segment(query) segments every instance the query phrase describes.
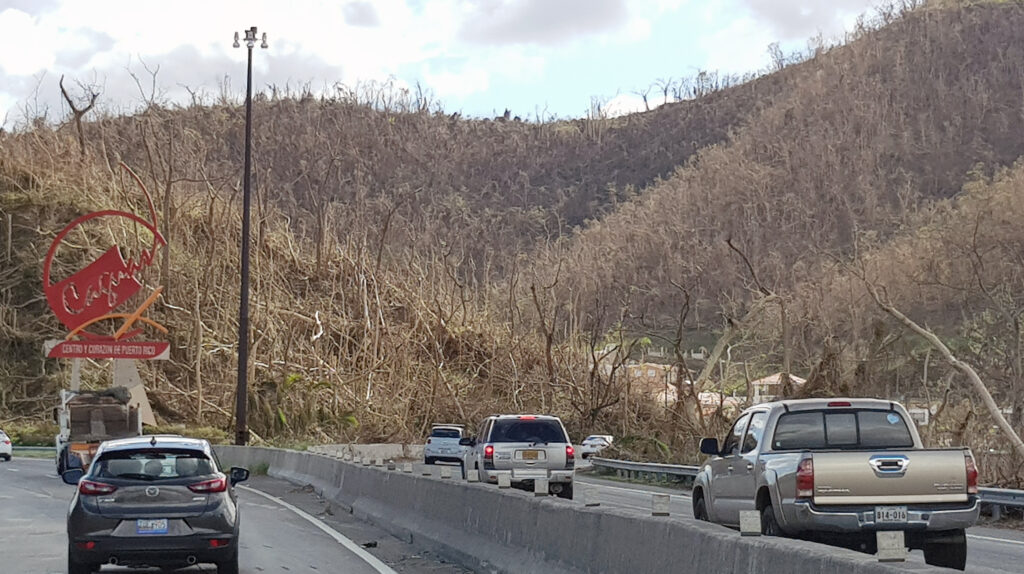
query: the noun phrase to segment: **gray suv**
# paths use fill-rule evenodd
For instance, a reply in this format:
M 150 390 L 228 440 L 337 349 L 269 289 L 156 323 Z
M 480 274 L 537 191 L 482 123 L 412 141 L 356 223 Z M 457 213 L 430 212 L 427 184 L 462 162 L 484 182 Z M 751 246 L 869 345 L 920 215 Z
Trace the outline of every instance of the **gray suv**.
M 136 437 L 102 442 L 86 474 L 80 469 L 66 470 L 62 476 L 65 483 L 78 485 L 67 515 L 68 574 L 90 574 L 105 564 L 139 567 L 147 566 L 171 568 L 203 563 L 214 563 L 219 574 L 238 574 L 239 513 L 234 485 L 249 478 L 245 468 L 232 468 L 227 476 L 221 472 L 214 453 L 206 440 L 165 435 Z
M 476 437 L 464 438 L 459 443 L 467 448 L 463 461 L 463 475 L 468 470 L 478 470 L 481 481 L 497 483 L 500 472 L 508 474 L 513 485 L 525 488 L 532 488 L 536 479 L 547 479 L 549 483 L 549 492 L 565 499 L 573 499 L 573 480 L 575 465 L 575 452 L 562 423 L 558 417 L 545 415 L 492 415 L 481 421 Z

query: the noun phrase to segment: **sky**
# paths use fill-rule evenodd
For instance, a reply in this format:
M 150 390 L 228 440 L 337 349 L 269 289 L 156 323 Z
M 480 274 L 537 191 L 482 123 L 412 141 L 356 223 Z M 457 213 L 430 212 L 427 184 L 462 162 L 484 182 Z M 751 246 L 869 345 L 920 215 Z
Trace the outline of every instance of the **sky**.
M 423 90 L 447 111 L 480 118 L 500 115 L 506 110 L 527 120 L 586 116 L 598 100 L 606 113 L 616 115 L 644 108 L 639 93 L 661 80 L 691 77 L 702 70 L 739 74 L 764 70 L 771 64 L 767 46 L 776 42 L 787 52 L 804 49 L 811 38 L 838 39 L 879 0 L 178 0 L 0 0 L 0 126 L 10 129 L 23 125 L 26 118 L 66 119 L 70 113 L 57 86 L 60 78 L 80 108 L 92 93 L 98 93 L 97 107 L 113 113 L 131 113 L 148 101 L 186 105 L 195 98 L 210 103 L 224 94 L 237 102 L 245 98 L 246 48 L 232 48 L 233 33 L 256 26 L 260 36 L 266 32 L 269 48 L 253 50 L 253 87 L 257 91 L 275 87 L 331 93 L 337 84 L 356 89 L 389 84 L 398 89 Z M 663 101 L 655 88 L 648 99 L 652 105 Z

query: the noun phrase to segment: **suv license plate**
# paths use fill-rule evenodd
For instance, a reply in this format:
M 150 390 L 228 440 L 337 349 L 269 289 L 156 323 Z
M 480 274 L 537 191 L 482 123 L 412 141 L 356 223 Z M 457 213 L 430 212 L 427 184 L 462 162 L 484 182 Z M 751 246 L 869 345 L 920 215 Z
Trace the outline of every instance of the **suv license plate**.
M 137 521 L 136 530 L 137 534 L 143 535 L 162 534 L 168 534 L 168 519 L 138 519 Z
M 522 453 L 522 458 L 525 460 L 537 460 L 539 455 L 539 451 L 535 450 L 523 450 Z
M 906 523 L 908 519 L 907 506 L 877 506 L 875 509 L 875 523 Z

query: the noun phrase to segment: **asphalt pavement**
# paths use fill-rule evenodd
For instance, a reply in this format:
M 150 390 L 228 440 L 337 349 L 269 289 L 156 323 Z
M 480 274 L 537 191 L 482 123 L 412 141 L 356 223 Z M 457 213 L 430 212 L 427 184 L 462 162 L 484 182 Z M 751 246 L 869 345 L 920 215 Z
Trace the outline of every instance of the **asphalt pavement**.
M 409 544 L 367 524 L 358 521 L 320 497 L 312 490 L 263 476 L 252 478 L 238 488 L 242 519 L 240 555 L 240 572 L 247 574 L 282 572 L 321 572 L 335 574 L 370 574 L 407 573 L 464 574 L 468 571 L 420 551 Z M 56 476 L 52 459 L 16 458 L 0 465 L 0 572 L 7 574 L 46 574 L 66 572 L 66 538 L 65 517 L 74 487 L 66 485 Z M 156 572 L 106 566 L 102 572 Z M 188 568 L 180 572 L 216 572 L 212 566 Z

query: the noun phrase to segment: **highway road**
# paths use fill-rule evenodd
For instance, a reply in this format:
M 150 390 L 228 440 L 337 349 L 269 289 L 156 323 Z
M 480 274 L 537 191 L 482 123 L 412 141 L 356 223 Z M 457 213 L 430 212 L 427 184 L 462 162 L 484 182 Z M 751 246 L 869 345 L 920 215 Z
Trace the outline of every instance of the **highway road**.
M 240 571 L 247 574 L 283 572 L 320 572 L 336 574 L 380 574 L 393 573 L 464 574 L 468 571 L 443 561 L 367 524 L 354 520 L 347 512 L 337 511 L 328 502 L 318 498 L 315 493 L 269 477 L 254 477 L 239 487 L 240 511 L 242 515 Z M 0 572 L 7 574 L 46 574 L 66 572 L 66 551 L 65 516 L 74 487 L 66 485 L 56 476 L 53 463 L 48 459 L 15 458 L 12 462 L 0 463 Z M 154 572 L 107 566 L 102 572 Z M 216 572 L 212 566 L 188 568 L 180 572 Z

